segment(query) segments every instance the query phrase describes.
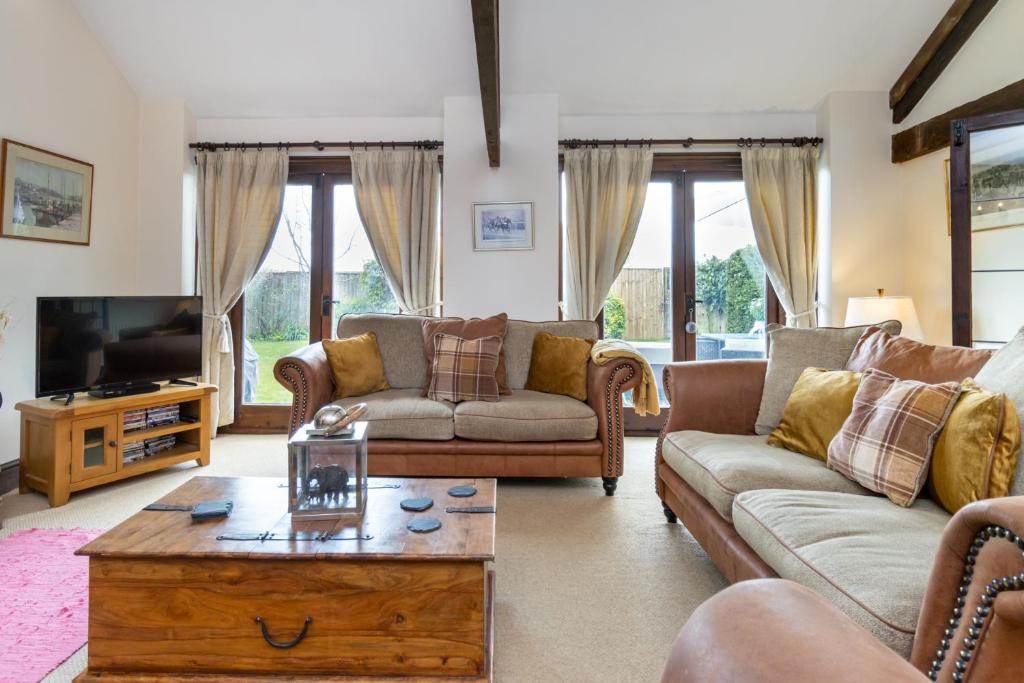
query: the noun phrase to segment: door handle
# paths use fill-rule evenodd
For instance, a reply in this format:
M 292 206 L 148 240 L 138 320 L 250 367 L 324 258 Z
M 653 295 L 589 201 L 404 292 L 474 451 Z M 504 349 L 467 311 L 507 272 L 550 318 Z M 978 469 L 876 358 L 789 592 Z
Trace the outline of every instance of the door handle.
M 321 302 L 321 315 L 325 317 L 330 316 L 332 312 L 331 308 L 332 304 L 339 304 L 343 302 L 336 300 L 331 300 L 329 296 L 323 294 Z
M 698 327 L 695 320 L 695 311 L 696 305 L 703 302 L 703 300 L 697 299 L 692 295 L 686 295 L 686 309 L 687 307 L 686 320 L 684 326 L 685 332 L 689 334 L 697 334 L 698 330 Z

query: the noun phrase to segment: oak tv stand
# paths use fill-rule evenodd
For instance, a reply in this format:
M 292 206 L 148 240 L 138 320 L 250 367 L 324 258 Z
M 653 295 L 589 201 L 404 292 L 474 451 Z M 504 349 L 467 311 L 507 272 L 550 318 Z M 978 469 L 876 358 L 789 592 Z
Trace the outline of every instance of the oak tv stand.
M 210 401 L 217 388 L 212 385 L 182 386 L 162 385 L 158 392 L 109 398 L 80 397 L 68 405 L 46 399 L 23 401 L 16 405 L 21 417 L 20 492 L 36 490 L 47 494 L 51 507 L 67 504 L 71 493 L 193 460 L 200 466 L 209 465 L 212 430 Z M 124 413 L 136 410 L 175 405 L 179 405 L 180 419 L 175 423 L 124 431 Z M 124 463 L 123 444 L 158 438 L 174 434 L 176 442 L 173 448 L 129 463 Z

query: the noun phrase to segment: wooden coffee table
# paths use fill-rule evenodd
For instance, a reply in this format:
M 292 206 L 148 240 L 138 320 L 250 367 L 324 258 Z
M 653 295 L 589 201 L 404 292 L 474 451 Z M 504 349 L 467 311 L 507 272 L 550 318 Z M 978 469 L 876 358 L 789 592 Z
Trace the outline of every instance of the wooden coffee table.
M 90 594 L 88 669 L 75 680 L 156 681 L 177 679 L 250 680 L 283 676 L 329 681 L 402 681 L 406 683 L 483 683 L 492 681 L 494 577 L 486 564 L 494 559 L 495 514 L 446 513 L 446 507 L 496 505 L 495 479 L 371 479 L 366 513 L 361 523 L 307 522 L 293 524 L 287 512 L 287 490 L 282 479 L 196 477 L 161 499 L 162 503 L 192 505 L 205 500 L 231 499 L 235 508 L 228 519 L 193 523 L 188 512 L 142 511 L 77 551 L 90 557 Z M 444 527 L 426 535 L 407 531 L 406 523 L 418 515 L 440 518 Z M 434 498 L 434 507 L 420 514 L 400 510 L 400 500 L 424 496 Z M 471 483 L 479 492 L 471 498 L 449 498 L 448 488 Z

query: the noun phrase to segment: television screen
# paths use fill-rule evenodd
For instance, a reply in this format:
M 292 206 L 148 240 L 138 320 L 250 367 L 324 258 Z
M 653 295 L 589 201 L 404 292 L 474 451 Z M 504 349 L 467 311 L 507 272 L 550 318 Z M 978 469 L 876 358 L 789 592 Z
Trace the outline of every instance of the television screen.
M 37 302 L 37 396 L 49 396 L 102 387 L 197 376 L 201 374 L 202 303 L 198 296 L 173 297 L 40 297 Z

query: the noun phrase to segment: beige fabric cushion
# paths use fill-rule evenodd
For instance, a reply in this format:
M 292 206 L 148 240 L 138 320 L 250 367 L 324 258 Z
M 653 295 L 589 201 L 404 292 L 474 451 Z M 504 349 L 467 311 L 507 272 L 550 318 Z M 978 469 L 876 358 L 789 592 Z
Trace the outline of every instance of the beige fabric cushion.
M 908 509 L 895 506 L 884 497 L 805 491 L 765 490 L 742 493 L 734 501 L 733 520 L 738 533 L 782 578 L 793 580 L 817 591 L 903 657 L 909 656 L 922 601 L 941 535 L 951 516 L 929 500 L 921 499 Z
M 514 390 L 520 390 L 525 387 L 528 377 L 531 361 L 534 337 L 537 333 L 542 331 L 557 336 L 576 337 L 588 339 L 597 339 L 601 335 L 596 322 L 575 320 L 565 321 L 533 322 L 509 319 L 503 347 L 509 387 Z
M 797 380 L 806 368 L 815 367 L 827 370 L 843 370 L 862 333 L 870 327 L 866 325 L 844 328 L 797 329 L 774 324 L 768 326 L 769 344 L 769 357 L 759 413 L 755 425 L 755 433 L 766 436 L 778 426 L 786 403 Z M 903 325 L 897 321 L 887 321 L 877 326 L 892 334 L 899 334 Z
M 423 388 L 428 370 L 423 348 L 422 321 L 427 319 L 421 316 L 386 314 L 348 314 L 338 320 L 337 338 L 347 338 L 370 332 L 375 332 L 388 383 L 394 389 Z
M 867 490 L 838 473 L 830 470 L 820 461 L 767 444 L 764 436 L 726 435 L 695 431 L 681 431 L 668 434 L 663 445 L 663 457 L 667 464 L 710 503 L 725 520 L 732 520 L 733 498 L 741 492 L 762 489 L 800 489 L 868 494 Z
M 976 375 L 975 379 L 978 385 L 991 392 L 1005 394 L 1014 403 L 1024 431 L 1024 328 L 1022 328 L 1011 341 L 997 351 Z M 1018 459 L 1015 476 L 1010 488 L 1009 495 L 1013 496 L 1024 495 L 1024 456 Z
M 367 402 L 367 413 L 359 419 L 368 421 L 367 434 L 370 439 L 383 439 L 449 440 L 454 437 L 453 407 L 450 403 L 431 400 L 421 396 L 419 389 L 392 389 L 367 395 L 346 398 L 334 402 L 347 408 L 359 402 Z
M 596 438 L 598 425 L 597 416 L 588 404 L 569 397 L 526 390 L 514 390 L 510 396 L 503 396 L 498 402 L 468 401 L 458 404 L 455 409 L 455 435 L 461 438 L 484 441 L 517 442 L 567 441 L 590 440 Z

